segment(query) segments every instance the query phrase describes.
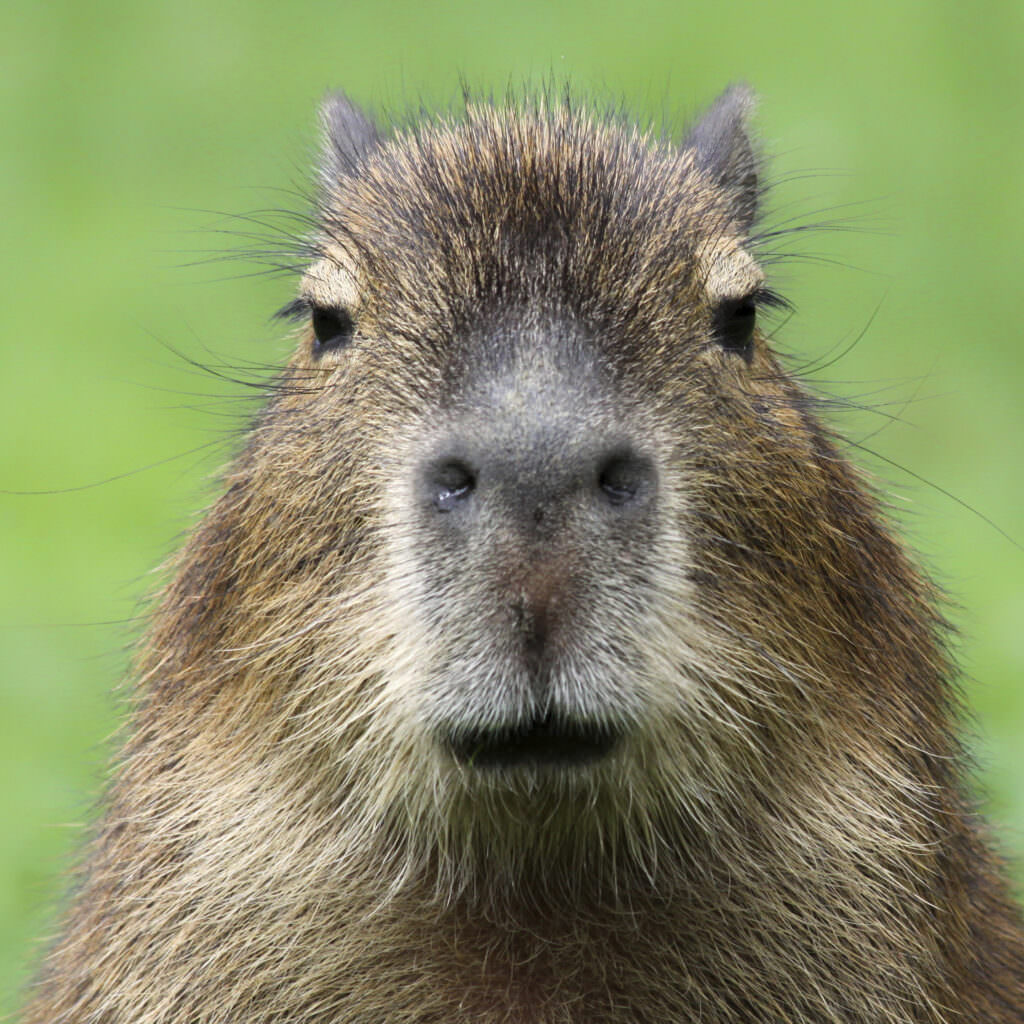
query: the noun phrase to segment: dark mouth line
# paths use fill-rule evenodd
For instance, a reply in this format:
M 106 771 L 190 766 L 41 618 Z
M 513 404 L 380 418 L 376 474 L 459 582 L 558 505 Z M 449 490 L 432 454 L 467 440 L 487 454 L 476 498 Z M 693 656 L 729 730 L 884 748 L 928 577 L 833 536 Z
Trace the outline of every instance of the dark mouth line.
M 476 730 L 450 738 L 449 744 L 453 754 L 458 760 L 475 767 L 498 767 L 531 764 L 580 764 L 600 759 L 610 752 L 617 739 L 616 734 L 606 728 L 554 721 L 547 718 L 514 728 L 489 730 Z

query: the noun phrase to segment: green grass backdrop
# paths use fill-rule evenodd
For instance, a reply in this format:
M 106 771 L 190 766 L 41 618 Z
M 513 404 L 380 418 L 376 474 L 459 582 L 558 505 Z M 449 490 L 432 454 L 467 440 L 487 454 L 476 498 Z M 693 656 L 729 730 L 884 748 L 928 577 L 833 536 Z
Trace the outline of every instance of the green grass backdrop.
M 954 597 L 987 806 L 1015 857 L 1024 853 L 1024 554 L 993 524 L 1024 544 L 1024 335 L 1018 315 L 1024 231 L 1024 7 L 1018 1 L 881 0 L 815 5 L 787 2 L 457 3 L 197 0 L 49 0 L 3 7 L 0 180 L 2 219 L 0 490 L 60 492 L 0 497 L 0 1015 L 16 1008 L 16 992 L 49 926 L 65 866 L 99 787 L 140 600 L 158 579 L 153 572 L 212 493 L 231 430 L 252 407 L 233 399 L 241 390 L 197 371 L 169 348 L 201 361 L 273 363 L 285 357 L 284 332 L 267 317 L 293 294 L 289 277 L 243 276 L 260 265 L 201 262 L 216 250 L 244 248 L 243 223 L 219 215 L 298 207 L 315 143 L 315 107 L 325 88 L 342 86 L 363 103 L 395 110 L 456 99 L 460 80 L 501 93 L 509 83 L 570 78 L 582 92 L 623 100 L 642 116 L 685 116 L 741 77 L 761 92 L 759 130 L 772 160 L 774 220 L 841 221 L 847 228 L 808 234 L 790 244 L 802 256 L 775 269 L 775 283 L 799 310 L 778 336 L 783 349 L 812 358 L 858 343 L 814 379 L 819 386 L 878 407 L 842 422 L 878 458 L 850 449 L 876 471 L 901 508 L 911 540 Z

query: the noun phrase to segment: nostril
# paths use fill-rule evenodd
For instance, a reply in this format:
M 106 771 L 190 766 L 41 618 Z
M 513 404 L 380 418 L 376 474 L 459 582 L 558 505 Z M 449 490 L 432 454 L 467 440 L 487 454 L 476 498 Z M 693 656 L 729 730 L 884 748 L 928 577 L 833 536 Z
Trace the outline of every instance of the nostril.
M 446 460 L 435 465 L 429 474 L 428 485 L 433 505 L 439 512 L 450 512 L 470 496 L 476 486 L 476 477 L 472 470 L 464 463 L 458 460 Z
M 641 500 L 646 497 L 653 483 L 653 468 L 649 460 L 630 453 L 616 453 L 608 458 L 598 468 L 598 486 L 606 501 L 612 506 L 622 506 Z

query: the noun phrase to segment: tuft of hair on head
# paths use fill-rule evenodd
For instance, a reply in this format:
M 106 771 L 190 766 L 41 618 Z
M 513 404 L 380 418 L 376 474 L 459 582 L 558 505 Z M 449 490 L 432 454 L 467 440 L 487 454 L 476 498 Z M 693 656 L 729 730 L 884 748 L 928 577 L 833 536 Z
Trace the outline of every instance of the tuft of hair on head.
M 692 152 L 695 166 L 725 192 L 731 213 L 744 231 L 750 228 L 757 214 L 760 176 L 760 158 L 751 139 L 749 123 L 756 106 L 756 95 L 747 84 L 737 83 L 727 88 L 695 124 L 685 139 L 684 148 Z

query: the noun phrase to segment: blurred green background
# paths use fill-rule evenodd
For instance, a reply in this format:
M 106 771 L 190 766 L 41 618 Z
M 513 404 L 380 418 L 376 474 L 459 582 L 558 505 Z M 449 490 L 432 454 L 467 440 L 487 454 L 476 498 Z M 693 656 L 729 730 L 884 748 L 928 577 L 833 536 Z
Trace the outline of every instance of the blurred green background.
M 250 263 L 204 263 L 215 251 L 245 249 L 244 224 L 206 211 L 243 214 L 268 208 L 298 209 L 315 143 L 315 107 L 326 87 L 343 87 L 363 103 L 396 110 L 453 100 L 461 77 L 478 88 L 569 76 L 581 91 L 619 98 L 643 116 L 687 116 L 738 77 L 754 83 L 762 98 L 759 126 L 777 182 L 768 223 L 842 221 L 841 227 L 788 240 L 794 258 L 774 268 L 775 282 L 798 308 L 777 339 L 785 351 L 820 360 L 864 337 L 812 380 L 825 390 L 877 406 L 879 411 L 839 416 L 844 429 L 881 457 L 852 450 L 877 473 L 901 509 L 912 542 L 955 599 L 986 803 L 1014 857 L 1024 853 L 1024 554 L 987 519 L 1024 544 L 1024 378 L 1018 317 L 1024 231 L 1024 4 L 865 0 L 856 4 L 643 2 L 621 5 L 570 3 L 246 3 L 216 0 L 50 2 L 2 7 L 0 201 L 4 231 L 0 487 L 7 491 L 61 490 L 53 494 L 0 496 L 0 1013 L 11 1011 L 61 885 L 59 877 L 99 788 L 139 601 L 158 579 L 153 573 L 213 491 L 229 432 L 250 409 L 237 388 L 195 370 L 166 346 L 205 362 L 273 364 L 286 356 L 284 333 L 267 316 L 291 297 L 294 283 Z M 73 488 L 128 473 L 91 490 Z

